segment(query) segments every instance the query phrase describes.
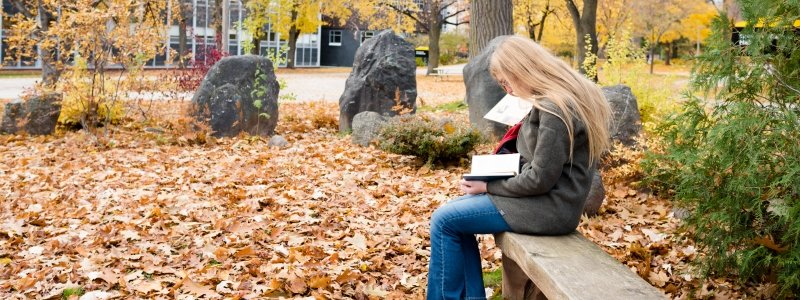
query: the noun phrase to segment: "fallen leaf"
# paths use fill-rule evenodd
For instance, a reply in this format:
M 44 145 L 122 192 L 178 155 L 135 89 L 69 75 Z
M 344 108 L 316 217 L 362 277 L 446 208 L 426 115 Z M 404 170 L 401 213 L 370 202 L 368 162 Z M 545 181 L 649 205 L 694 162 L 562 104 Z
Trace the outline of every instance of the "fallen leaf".
M 249 246 L 245 247 L 236 251 L 234 255 L 236 258 L 240 258 L 250 256 L 255 256 L 256 254 L 255 250 L 251 247 L 253 246 Z
M 191 280 L 188 279 L 183 282 L 183 284 L 180 289 L 198 297 L 221 298 L 222 296 L 207 286 L 198 284 Z
M 161 282 L 156 280 L 145 280 L 136 284 L 130 285 L 129 286 L 132 290 L 145 294 L 147 294 L 154 291 L 160 291 L 162 288 Z
M 307 288 L 306 282 L 301 278 L 299 277 L 295 277 L 291 279 L 286 283 L 286 289 L 291 292 L 297 294 L 301 294 L 305 292 Z
M 310 287 L 316 289 L 318 289 L 323 288 L 321 289 L 327 288 L 331 281 L 330 277 L 324 276 L 320 276 L 318 277 L 313 277 L 309 280 L 308 285 Z
M 650 272 L 650 274 L 648 277 L 649 281 L 653 284 L 659 287 L 664 287 L 669 280 L 669 276 L 665 273 L 662 271 L 658 271 L 660 272 Z
M 348 242 L 352 245 L 352 246 L 358 250 L 364 251 L 367 250 L 366 240 L 365 236 L 359 233 L 356 233 L 352 238 L 350 237 L 343 239 Z

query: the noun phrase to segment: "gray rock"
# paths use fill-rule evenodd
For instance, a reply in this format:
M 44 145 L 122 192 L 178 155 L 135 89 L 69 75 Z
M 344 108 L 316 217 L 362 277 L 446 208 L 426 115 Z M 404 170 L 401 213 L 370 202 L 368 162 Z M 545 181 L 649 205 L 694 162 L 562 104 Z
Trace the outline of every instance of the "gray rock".
M 61 109 L 61 103 L 62 93 L 45 93 L 47 94 L 35 96 L 29 99 L 26 104 L 26 121 L 24 128 L 27 133 L 33 135 L 47 135 L 52 134 L 55 130 Z
M 606 199 L 604 186 L 602 181 L 602 177 L 599 171 L 595 171 L 595 174 L 593 178 L 591 187 L 586 201 L 583 209 L 583 213 L 589 216 L 593 216 L 597 214 L 605 199 Z
M 21 126 L 20 121 L 21 123 L 24 114 L 23 103 L 18 101 L 17 102 L 7 103 L 5 106 L 4 115 L 2 121 L 0 125 L 0 134 L 16 134 Z
M 480 54 L 471 59 L 464 68 L 464 81 L 466 88 L 466 101 L 468 105 L 470 124 L 485 133 L 497 139 L 503 136 L 508 129 L 506 125 L 488 120 L 483 118 L 485 114 L 499 102 L 506 94 L 502 88 L 492 77 L 489 71 L 489 65 L 491 56 L 498 45 L 509 36 L 498 36 L 489 43 Z
M 216 137 L 229 136 L 235 136 L 243 131 L 252 135 L 269 136 L 273 133 L 278 121 L 278 98 L 279 86 L 273 71 L 273 63 L 264 57 L 253 55 L 242 55 L 223 58 L 210 69 L 193 98 L 193 114 L 196 119 L 209 125 L 213 131 L 212 135 Z M 256 78 L 256 69 L 260 70 L 261 74 L 260 78 Z M 260 100 L 260 108 L 255 107 Z
M 51 92 L 41 95 L 37 95 L 30 98 L 25 102 L 16 102 L 7 104 L 2 123 L 0 126 L 0 133 L 15 134 L 22 129 L 29 134 L 34 135 L 48 135 L 54 133 L 56 127 L 61 108 L 62 93 Z
M 268 146 L 273 147 L 275 147 L 284 148 L 289 146 L 289 142 L 283 137 L 279 135 L 276 135 L 271 137 L 268 143 Z
M 680 207 L 674 207 L 673 206 L 672 211 L 674 217 L 681 220 L 685 220 L 691 216 L 692 211 L 686 208 Z
M 603 87 L 602 90 L 610 105 L 613 116 L 611 130 L 610 134 L 613 140 L 621 142 L 624 146 L 636 146 L 636 136 L 637 138 L 641 129 L 641 117 L 638 107 L 637 100 L 628 86 L 620 85 Z
M 416 84 L 416 67 L 413 45 L 396 35 L 392 31 L 386 30 L 366 41 L 356 52 L 352 74 L 347 78 L 345 90 L 339 100 L 340 109 L 339 130 L 345 132 L 350 130 L 353 118 L 357 114 L 364 111 L 374 111 L 381 115 L 394 116 L 403 111 L 415 114 L 417 93 Z
M 382 126 L 387 122 L 387 118 L 375 112 L 369 111 L 356 114 L 352 122 L 352 139 L 353 143 L 367 147 L 377 136 Z

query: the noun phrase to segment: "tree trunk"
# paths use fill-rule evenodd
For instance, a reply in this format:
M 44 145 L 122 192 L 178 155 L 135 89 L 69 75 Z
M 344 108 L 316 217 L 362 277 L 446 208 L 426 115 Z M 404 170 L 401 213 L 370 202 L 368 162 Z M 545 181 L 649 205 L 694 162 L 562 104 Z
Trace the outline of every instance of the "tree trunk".
M 547 16 L 550 14 L 550 9 L 549 0 L 546 6 L 541 19 L 539 23 L 539 28 L 538 39 L 534 39 L 534 41 L 541 42 L 541 41 L 543 37 L 543 33 Z
M 537 36 L 536 31 L 536 26 L 537 26 L 533 21 L 532 16 L 530 13 L 527 17 L 527 29 L 529 38 L 534 41 L 537 41 L 536 36 Z
M 227 53 L 229 52 L 229 38 L 230 18 L 229 20 L 230 12 L 230 0 L 222 0 L 220 12 L 221 12 L 221 22 L 220 31 L 221 29 L 220 38 L 220 42 L 219 42 L 222 46 L 220 49 L 220 51 Z
M 57 60 L 51 48 L 39 46 L 39 51 L 42 67 L 42 84 L 46 87 L 53 88 L 57 82 L 60 76 L 60 72 L 55 64 Z M 40 32 L 43 41 L 50 39 L 48 36 L 49 25 L 53 18 L 51 13 L 46 10 L 41 0 L 38 0 L 38 15 L 40 26 Z M 41 45 L 47 43 L 39 43 Z
M 443 22 L 440 15 L 431 14 L 431 18 L 435 18 L 437 19 L 431 20 L 429 34 L 429 50 L 428 57 L 427 74 L 432 74 L 434 69 L 438 68 L 440 53 L 440 49 L 439 42 L 441 34 Z
M 666 46 L 666 52 L 665 65 L 671 65 L 672 52 L 673 48 L 673 42 L 669 42 Z
M 576 52 L 576 60 L 579 67 L 579 71 L 583 74 L 587 74 L 586 69 L 583 64 L 587 55 L 586 43 L 587 35 L 591 46 L 591 53 L 596 55 L 598 50 L 598 45 L 596 29 L 597 0 L 584 0 L 582 11 L 579 11 L 574 1 L 572 0 L 566 0 L 567 6 L 573 21 L 576 32 L 576 43 L 577 47 Z M 591 80 L 597 81 L 597 76 Z
M 470 4 L 470 33 L 469 56 L 471 58 L 477 56 L 491 40 L 498 36 L 513 34 L 513 5 L 511 0 L 473 0 Z
M 294 69 L 296 65 L 295 63 L 296 51 L 296 43 L 300 34 L 295 24 L 298 16 L 298 13 L 295 6 L 291 13 L 291 18 L 292 26 L 290 26 L 288 43 L 289 47 L 289 52 L 287 58 L 287 68 Z
M 650 66 L 650 74 L 653 74 L 654 70 L 654 58 L 655 46 L 651 46 L 649 52 L 649 62 L 648 62 Z
M 188 21 L 192 16 L 192 9 L 191 4 L 181 2 L 179 8 L 180 8 L 179 31 L 178 51 L 179 67 L 182 68 L 186 67 L 185 55 L 187 54 L 188 50 L 188 38 L 187 33 Z
M 214 10 L 212 18 L 213 20 L 213 25 L 215 33 L 215 43 L 217 51 L 223 52 L 224 50 L 222 42 L 223 42 L 222 35 L 222 0 L 214 0 Z
M 250 49 L 250 54 L 257 55 L 259 55 L 261 39 L 257 38 L 252 38 L 251 42 L 253 46 L 251 50 Z

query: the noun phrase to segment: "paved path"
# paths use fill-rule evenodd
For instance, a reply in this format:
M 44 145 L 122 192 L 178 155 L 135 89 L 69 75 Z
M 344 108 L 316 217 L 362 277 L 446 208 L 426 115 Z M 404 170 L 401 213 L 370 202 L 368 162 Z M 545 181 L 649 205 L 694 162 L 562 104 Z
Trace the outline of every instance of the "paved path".
M 315 101 L 319 100 L 330 101 L 338 101 L 344 90 L 346 80 L 350 74 L 348 69 L 348 72 L 325 72 L 315 73 L 311 72 L 291 73 L 278 73 L 277 78 L 286 80 L 287 86 L 285 89 L 280 91 L 280 95 L 293 95 L 296 100 L 301 101 Z M 15 99 L 19 97 L 26 88 L 30 88 L 34 86 L 36 82 L 40 80 L 38 77 L 16 77 L 14 78 L 0 78 L 0 99 Z M 448 68 L 461 69 L 464 65 L 456 65 L 452 66 L 443 66 L 443 68 Z M 417 74 L 425 74 L 425 68 L 417 68 Z M 191 99 L 191 94 L 187 94 L 188 98 Z
M 19 97 L 23 92 L 27 88 L 31 88 L 41 79 L 37 77 L 19 77 L 17 78 L 0 78 L 0 99 L 15 99 Z
M 344 90 L 345 82 L 350 73 L 322 73 L 318 74 L 278 74 L 277 77 L 286 80 L 287 84 L 287 88 L 280 91 L 281 95 L 290 94 L 295 96 L 296 100 L 303 101 L 319 100 L 332 101 L 337 101 Z M 41 79 L 37 77 L 17 77 L 13 78 L 0 78 L 0 99 L 16 99 L 27 89 L 31 88 Z M 188 98 L 191 98 L 191 94 L 187 94 Z

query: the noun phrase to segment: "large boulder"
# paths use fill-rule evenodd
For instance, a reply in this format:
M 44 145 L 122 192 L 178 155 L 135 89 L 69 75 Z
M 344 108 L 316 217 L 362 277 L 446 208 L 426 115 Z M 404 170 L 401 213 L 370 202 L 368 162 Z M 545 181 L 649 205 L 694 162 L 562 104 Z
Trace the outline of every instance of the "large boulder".
M 355 115 L 364 111 L 373 111 L 385 116 L 394 116 L 400 113 L 415 113 L 417 92 L 416 85 L 416 70 L 414 46 L 387 29 L 368 40 L 357 50 L 354 61 L 353 70 L 346 82 L 345 90 L 339 100 L 340 109 L 339 128 L 342 133 L 351 130 L 352 121 Z
M 506 125 L 496 122 L 484 119 L 484 115 L 500 101 L 506 94 L 500 85 L 494 80 L 489 71 L 490 58 L 497 46 L 509 36 L 498 36 L 491 41 L 483 50 L 480 54 L 471 59 L 464 68 L 464 81 L 466 88 L 466 101 L 468 105 L 470 123 L 481 131 L 496 138 L 502 137 L 508 129 Z
M 635 146 L 637 138 L 642 127 L 641 122 L 641 118 L 636 98 L 629 87 L 624 85 L 614 85 L 616 86 L 603 87 L 602 90 L 611 107 L 612 113 L 612 124 L 610 133 L 613 140 L 621 142 L 624 146 Z
M 382 126 L 387 122 L 387 118 L 378 113 L 370 111 L 365 111 L 355 115 L 352 122 L 352 139 L 353 143 L 366 147 L 377 137 Z
M 272 135 L 278 121 L 278 98 L 279 86 L 274 73 L 272 62 L 265 57 L 252 55 L 226 57 L 220 60 L 209 70 L 195 94 L 192 101 L 194 117 L 199 121 L 208 124 L 213 131 L 212 135 L 217 137 L 228 136 L 235 136 L 243 131 L 252 135 L 267 136 Z
M 13 134 L 17 133 L 21 129 L 32 135 L 48 135 L 54 133 L 58 120 L 61 108 L 62 93 L 50 92 L 41 95 L 37 95 L 30 98 L 25 102 L 15 102 L 6 104 L 6 108 L 0 128 L 0 133 Z

